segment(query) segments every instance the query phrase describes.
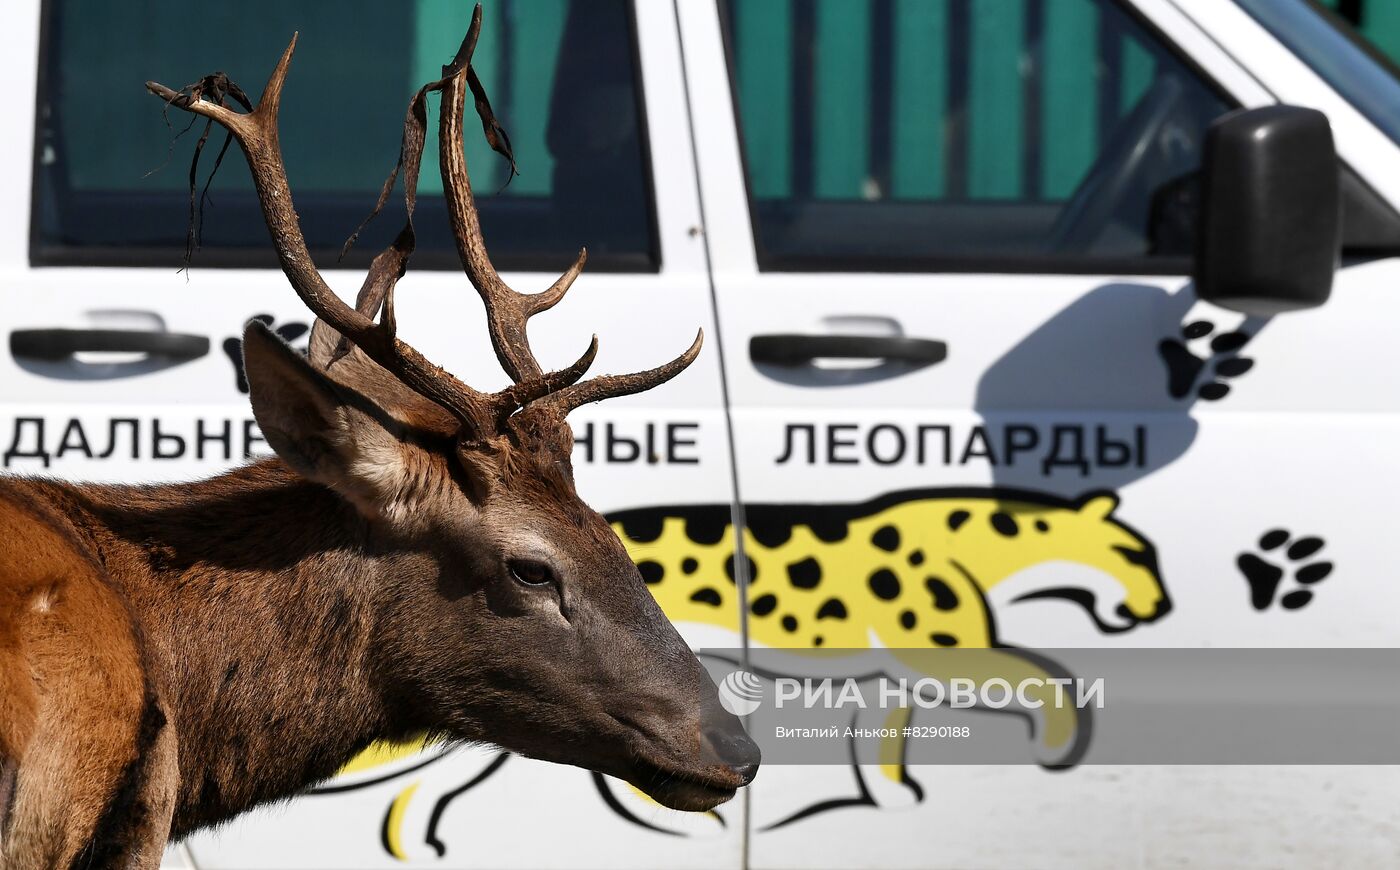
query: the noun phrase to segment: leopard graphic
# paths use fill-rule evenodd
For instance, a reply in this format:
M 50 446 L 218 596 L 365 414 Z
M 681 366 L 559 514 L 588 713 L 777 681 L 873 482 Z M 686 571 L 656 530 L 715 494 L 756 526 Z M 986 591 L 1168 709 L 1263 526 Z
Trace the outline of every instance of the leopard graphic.
M 747 504 L 740 549 L 728 504 L 623 510 L 608 517 L 667 616 L 679 624 L 701 624 L 739 635 L 742 605 L 751 644 L 790 649 L 914 649 L 936 647 L 1001 648 L 1000 674 L 1009 678 L 1064 676 L 1053 662 L 1004 644 L 997 634 L 996 611 L 1022 601 L 1055 597 L 1079 604 L 1101 632 L 1120 632 L 1163 617 L 1171 608 L 1151 542 L 1114 516 L 1119 498 L 1110 492 L 1094 492 L 1072 500 L 1032 491 L 997 488 L 934 488 L 893 493 L 856 505 L 798 504 Z M 401 776 L 413 778 L 386 809 L 381 837 L 386 852 L 404 860 L 420 840 L 441 857 L 446 850 L 437 827 L 447 803 L 497 770 L 507 757 L 482 755 L 482 771 L 464 778 L 458 765 L 436 765 L 444 749 L 418 743 L 412 746 L 374 747 L 328 788 L 339 792 Z M 877 756 L 851 758 L 859 797 L 821 803 L 820 809 L 856 803 L 885 807 L 922 801 L 923 790 L 904 767 L 902 745 L 884 745 Z M 1047 767 L 1072 766 L 1087 748 L 1087 713 L 1070 709 L 1047 717 L 1032 729 L 1037 758 Z M 593 776 L 606 805 L 625 820 L 652 829 L 643 795 Z M 1070 566 L 1073 583 L 1046 583 L 1032 569 L 1052 563 Z M 815 805 L 766 826 L 771 829 L 813 815 Z M 905 719 L 872 723 L 877 726 L 907 724 Z M 436 795 L 432 801 L 414 800 L 415 793 Z M 451 768 L 452 782 L 435 782 Z
M 775 647 L 868 647 L 874 640 L 887 647 L 998 647 L 994 615 L 996 607 L 1035 597 L 1062 597 L 1082 603 L 1100 630 L 1113 633 L 1162 616 L 1171 605 L 1159 577 L 1154 548 L 1146 539 L 1111 516 L 1119 501 L 1112 493 L 1093 493 L 1074 502 L 1027 491 L 958 488 L 893 493 L 860 505 L 747 505 L 743 553 L 748 580 L 749 640 Z M 622 511 L 609 517 L 659 603 L 672 621 L 703 623 L 739 631 L 736 549 L 728 505 Z M 1032 589 L 1015 582 L 1022 570 L 1054 560 L 1088 566 L 1077 588 Z

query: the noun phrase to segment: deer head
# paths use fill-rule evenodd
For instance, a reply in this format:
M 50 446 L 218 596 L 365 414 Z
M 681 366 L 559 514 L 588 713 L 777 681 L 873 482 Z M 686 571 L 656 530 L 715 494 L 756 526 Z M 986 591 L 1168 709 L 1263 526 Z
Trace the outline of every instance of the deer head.
M 616 535 L 574 490 L 568 413 L 583 403 L 650 390 L 682 372 L 700 352 L 701 336 L 680 357 L 651 371 L 581 380 L 597 352 L 596 338 L 576 363 L 560 371 L 544 372 L 526 340 L 527 319 L 557 304 L 584 266 L 586 253 L 549 289 L 532 295 L 516 293 L 500 278 L 487 253 L 465 165 L 463 142 L 464 90 L 470 87 L 492 144 L 504 142 L 470 62 L 482 20 L 479 5 L 462 47 L 439 81 L 424 85 L 410 102 L 399 161 L 380 195 L 379 211 L 402 169 L 409 220 L 394 242 L 373 260 L 354 308 L 338 299 L 313 265 L 294 210 L 278 142 L 278 108 L 297 37 L 287 48 L 255 107 L 221 74 L 177 92 L 153 82 L 147 88 L 170 104 L 220 124 L 242 145 L 281 265 L 295 291 L 317 317 L 308 360 L 255 321 L 247 326 L 243 348 L 254 413 L 270 446 L 295 471 L 342 494 L 362 515 L 367 545 L 395 568 L 380 638 L 394 697 L 419 713 L 413 724 L 460 739 L 492 742 L 529 756 L 583 766 L 626 779 L 670 807 L 699 811 L 724 801 L 755 775 L 760 754 L 737 720 L 722 709 L 700 664 L 658 607 Z M 480 393 L 427 360 L 397 336 L 393 292 L 414 248 L 413 208 L 426 124 L 426 95 L 441 92 L 440 160 L 447 205 L 464 270 L 486 305 L 491 342 L 513 384 L 497 393 Z

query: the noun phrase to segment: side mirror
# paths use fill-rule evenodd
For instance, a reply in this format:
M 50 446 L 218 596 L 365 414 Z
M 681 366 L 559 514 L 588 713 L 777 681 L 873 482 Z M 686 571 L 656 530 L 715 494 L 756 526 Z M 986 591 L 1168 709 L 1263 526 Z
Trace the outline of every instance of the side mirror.
M 1233 112 L 1217 120 L 1207 132 L 1202 173 L 1201 214 L 1194 273 L 1197 297 L 1223 307 L 1259 317 L 1319 306 L 1328 299 L 1340 254 L 1340 198 L 1339 167 L 1330 126 L 1323 112 L 1285 104 Z

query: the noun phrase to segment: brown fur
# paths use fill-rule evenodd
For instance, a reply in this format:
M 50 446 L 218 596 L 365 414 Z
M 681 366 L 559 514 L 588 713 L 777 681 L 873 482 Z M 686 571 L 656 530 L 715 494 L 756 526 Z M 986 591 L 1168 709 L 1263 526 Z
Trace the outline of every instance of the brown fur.
M 8 481 L 0 489 L 0 599 L 6 603 L 0 621 L 4 660 L 0 672 L 7 696 L 3 734 L 7 759 L 17 766 L 3 853 L 8 867 L 65 867 L 87 848 L 95 854 L 112 846 L 134 859 L 153 840 L 147 829 L 168 812 L 169 797 L 160 783 L 132 775 L 128 769 L 151 756 L 158 733 L 140 734 L 148 699 L 148 674 L 138 642 L 139 633 L 125 600 L 110 583 L 95 553 L 52 502 L 32 498 Z M 106 818 L 117 799 L 130 805 L 121 818 Z M 105 829 L 100 846 L 94 836 L 101 825 Z

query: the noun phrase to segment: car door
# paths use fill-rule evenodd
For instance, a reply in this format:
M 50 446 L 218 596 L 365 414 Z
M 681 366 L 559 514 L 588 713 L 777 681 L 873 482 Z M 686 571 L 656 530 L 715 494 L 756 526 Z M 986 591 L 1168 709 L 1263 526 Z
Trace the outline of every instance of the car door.
M 1192 185 L 1207 125 L 1226 111 L 1276 100 L 1170 3 L 1105 0 L 982 3 L 965 0 L 724 0 L 680 5 L 746 534 L 747 636 L 751 647 L 1016 647 L 1392 645 L 1395 629 L 1363 616 L 1380 600 L 1392 604 L 1384 551 L 1367 540 L 1385 497 L 1357 493 L 1352 473 L 1388 489 L 1400 465 L 1377 454 L 1378 432 L 1337 415 L 1341 394 L 1325 384 L 1340 352 L 1363 371 L 1391 372 L 1354 405 L 1393 423 L 1393 351 L 1375 338 L 1375 296 L 1361 288 L 1367 266 L 1344 270 L 1327 308 L 1266 321 L 1201 304 L 1191 290 Z M 1237 795 L 1308 790 L 1322 774 L 1284 768 L 1250 779 L 1238 771 L 1081 767 L 1054 774 L 1033 766 L 870 769 L 836 753 L 823 767 L 768 766 L 752 790 L 752 866 L 1137 866 L 1145 853 L 1210 863 L 1222 839 L 1184 843 L 1204 818 L 1244 815 Z M 1259 810 L 1242 823 L 1268 843 L 1260 862 L 1285 862 L 1295 834 Z M 1093 755 L 1086 731 L 1040 760 L 1070 766 Z M 1343 180 L 1358 197 L 1375 194 L 1346 166 Z M 1393 227 L 1394 211 L 1381 201 L 1374 213 Z M 1027 757 L 1050 748 L 1027 737 Z
M 281 139 L 298 210 L 316 260 L 337 292 L 352 299 L 371 254 L 389 242 L 404 217 L 396 198 L 340 264 L 339 246 L 367 214 L 397 154 L 404 110 L 418 84 L 437 78 L 465 32 L 472 5 L 455 2 L 292 4 L 259 1 L 197 14 L 164 0 L 101 8 L 68 0 L 35 1 L 9 13 L 14 82 L 37 77 L 38 99 L 17 86 L 2 96 L 11 119 L 37 118 L 37 130 L 5 134 L 11 166 L 35 166 L 34 186 L 4 185 L 6 349 L 0 361 L 0 433 L 6 471 L 85 480 L 160 482 L 210 475 L 268 452 L 249 410 L 238 342 L 245 321 L 262 317 L 293 345 L 305 347 L 309 317 L 276 266 L 243 160 L 235 147 L 204 194 L 223 137 L 211 135 L 190 193 L 191 156 L 202 131 L 142 91 L 150 78 L 178 86 L 221 68 L 255 96 L 290 34 L 301 35 L 281 110 Z M 566 304 L 532 323 L 532 342 L 546 364 L 563 365 L 600 336 L 599 371 L 642 371 L 679 354 L 701 327 L 715 335 L 673 13 L 668 5 L 618 0 L 489 0 L 475 64 L 515 148 L 519 177 L 477 140 L 468 145 L 472 176 L 493 258 L 514 288 L 542 290 L 588 245 L 590 260 Z M 704 817 L 665 813 L 623 783 L 490 750 L 411 746 L 374 746 L 313 794 L 186 842 L 199 867 L 544 866 L 739 866 L 742 832 L 736 805 Z M 605 513 L 629 512 L 632 533 L 691 504 L 729 506 L 734 499 L 717 348 L 712 340 L 692 368 L 663 389 L 575 413 L 577 485 L 585 500 Z M 428 148 L 419 192 L 417 253 L 398 293 L 399 334 L 429 357 L 481 389 L 499 389 L 506 380 L 491 351 L 479 302 L 460 270 L 448 231 L 433 147 Z

